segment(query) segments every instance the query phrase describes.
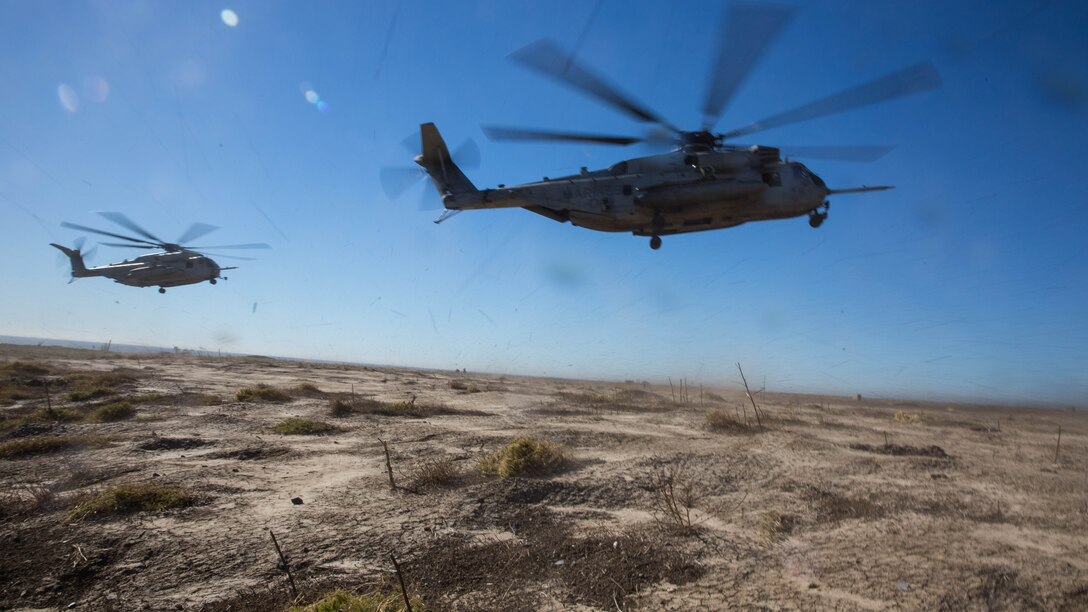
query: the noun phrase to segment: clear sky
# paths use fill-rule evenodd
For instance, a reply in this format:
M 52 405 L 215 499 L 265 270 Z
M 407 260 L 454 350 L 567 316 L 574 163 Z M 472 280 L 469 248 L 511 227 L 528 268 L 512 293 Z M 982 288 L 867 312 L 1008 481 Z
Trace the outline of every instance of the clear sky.
M 391 202 L 378 183 L 378 168 L 412 161 L 401 141 L 433 120 L 453 147 L 471 136 L 482 149 L 482 165 L 467 172 L 478 186 L 529 181 L 643 155 L 637 148 L 488 142 L 480 123 L 638 134 L 633 121 L 508 61 L 509 52 L 548 36 L 678 125 L 695 129 L 723 3 L 607 0 L 593 20 L 594 2 L 419 1 L 387 2 L 35 2 L 0 0 L 0 334 L 145 344 L 414 366 L 562 376 L 733 384 L 737 360 L 751 377 L 775 390 L 856 393 L 877 397 L 977 398 L 1083 404 L 1088 387 L 1088 178 L 1088 7 L 1080 1 L 807 1 L 728 107 L 717 129 L 728 130 L 921 60 L 932 59 L 945 84 L 936 91 L 748 137 L 759 144 L 897 144 L 895 151 L 876 163 L 807 162 L 832 187 L 892 183 L 896 191 L 833 197 L 829 221 L 814 231 L 803 218 L 666 238 L 661 251 L 650 251 L 646 239 L 570 227 L 521 210 L 467 212 L 439 226 L 417 205 L 423 186 Z M 170 289 L 165 295 L 91 278 L 69 285 L 49 241 L 71 244 L 80 233 L 58 226 L 63 221 L 114 230 L 92 211 L 119 210 L 154 232 L 173 239 L 196 220 L 222 227 L 206 241 L 271 243 L 222 282 Z M 121 260 L 134 252 L 100 246 L 94 264 Z

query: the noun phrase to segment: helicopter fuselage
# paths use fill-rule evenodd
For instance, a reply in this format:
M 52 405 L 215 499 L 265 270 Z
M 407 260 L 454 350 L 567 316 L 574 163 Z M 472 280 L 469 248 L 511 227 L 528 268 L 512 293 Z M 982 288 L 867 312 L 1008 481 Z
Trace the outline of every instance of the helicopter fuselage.
M 101 266 L 81 269 L 73 264 L 72 276 L 76 278 L 98 276 L 109 278 L 120 284 L 139 287 L 173 287 L 209 281 L 214 284 L 220 276 L 221 268 L 214 260 L 197 252 L 183 250 L 171 252 L 161 252 L 142 255 L 133 259 Z
M 800 163 L 780 160 L 777 148 L 752 147 L 747 149 L 692 151 L 679 150 L 664 154 L 627 160 L 603 170 L 589 171 L 585 169 L 578 175 L 559 177 L 521 185 L 463 193 L 449 193 L 442 198 L 447 209 L 473 209 L 521 207 L 553 219 L 598 231 L 627 232 L 642 236 L 658 236 L 733 227 L 747 222 L 804 216 L 824 205 L 829 191 L 823 181 Z

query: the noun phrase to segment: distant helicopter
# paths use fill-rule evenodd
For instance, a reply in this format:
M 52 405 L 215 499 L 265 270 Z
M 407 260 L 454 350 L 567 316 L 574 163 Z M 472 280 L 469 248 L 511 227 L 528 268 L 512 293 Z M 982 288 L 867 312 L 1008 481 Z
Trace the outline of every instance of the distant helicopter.
M 661 236 L 734 227 L 749 222 L 806 216 L 814 229 L 827 219 L 830 195 L 885 190 L 890 186 L 866 186 L 832 190 L 802 163 L 782 159 L 779 147 L 729 144 L 725 141 L 772 128 L 838 113 L 939 87 L 941 80 L 932 64 L 924 62 L 725 133 L 711 132 L 728 102 L 769 45 L 788 22 L 795 9 L 789 6 L 737 2 L 728 9 L 702 109 L 705 118 L 699 131 L 683 131 L 575 61 L 574 57 L 547 40 L 538 41 L 510 55 L 515 61 L 590 96 L 642 122 L 656 125 L 646 136 L 638 137 L 487 126 L 483 130 L 491 139 L 554 141 L 624 145 L 639 143 L 667 144 L 676 148 L 672 152 L 622 161 L 607 168 L 515 186 L 480 190 L 458 169 L 434 123 L 421 124 L 422 152 L 414 160 L 429 175 L 442 198 L 446 210 L 436 224 L 463 210 L 519 207 L 555 220 L 595 230 L 649 236 L 651 249 L 661 248 Z M 830 147 L 784 147 L 788 155 L 871 162 L 892 150 L 890 146 L 834 146 Z M 385 169 L 381 178 L 388 193 L 400 181 L 396 169 Z
M 219 228 L 203 223 L 195 223 L 179 237 L 175 243 L 166 242 L 145 230 L 120 212 L 100 212 L 102 216 L 144 237 L 145 239 L 132 237 L 65 222 L 60 224 L 64 227 L 122 239 L 136 244 L 116 243 L 100 243 L 106 246 L 147 249 L 162 249 L 162 251 L 139 256 L 134 259 L 102 266 L 86 268 L 80 248 L 73 249 L 54 243 L 49 243 L 65 254 L 70 259 L 72 279 L 99 276 L 108 278 L 125 285 L 140 287 L 159 286 L 159 293 L 165 293 L 166 288 L 203 282 L 207 281 L 214 286 L 220 278 L 227 280 L 220 273 L 235 267 L 221 267 L 212 259 L 197 250 L 214 249 L 268 249 L 269 245 L 261 243 L 199 247 L 188 247 L 181 244 L 201 237 Z M 234 257 L 238 259 L 252 259 L 243 257 Z

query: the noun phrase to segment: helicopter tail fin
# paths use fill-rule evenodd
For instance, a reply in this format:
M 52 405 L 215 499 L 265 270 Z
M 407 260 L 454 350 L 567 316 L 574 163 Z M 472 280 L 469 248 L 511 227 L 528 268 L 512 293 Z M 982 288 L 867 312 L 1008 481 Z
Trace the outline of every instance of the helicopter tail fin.
M 434 183 L 444 200 L 446 196 L 464 193 L 474 193 L 478 191 L 474 185 L 454 162 L 446 145 L 441 135 L 433 123 L 425 123 L 420 126 L 422 146 L 422 153 L 416 157 L 416 163 L 424 168 Z
M 82 254 L 79 250 L 71 249 L 55 243 L 50 243 L 50 245 L 58 249 L 68 257 L 71 263 L 71 276 L 74 278 L 93 276 L 86 267 L 82 258 Z

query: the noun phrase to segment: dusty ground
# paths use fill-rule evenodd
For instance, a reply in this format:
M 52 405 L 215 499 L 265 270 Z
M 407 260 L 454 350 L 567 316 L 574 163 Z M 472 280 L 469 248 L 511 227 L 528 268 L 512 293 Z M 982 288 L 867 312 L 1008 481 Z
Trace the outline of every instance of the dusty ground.
M 318 364 L 255 358 L 125 355 L 69 349 L 0 345 L 0 364 L 39 364 L 49 371 L 8 369 L 9 382 L 25 392 L 1 403 L 0 442 L 83 433 L 98 433 L 106 446 L 1 459 L 0 608 L 161 609 L 262 609 L 286 605 L 291 595 L 268 532 L 275 532 L 305 598 L 337 584 L 362 590 L 390 576 L 389 551 L 395 551 L 409 585 L 433 609 L 885 609 L 1088 609 L 1088 417 L 1081 412 L 775 395 L 760 397 L 768 421 L 766 431 L 711 431 L 705 415 L 712 409 L 743 418 L 744 395 L 728 391 L 676 403 L 669 388 Z M 74 520 L 72 511 L 82 499 L 120 483 L 176 484 L 195 495 L 196 504 L 180 509 Z M 566 470 L 551 477 L 503 480 L 478 473 L 476 461 L 523 433 L 561 443 L 572 460 Z M 403 486 L 423 459 L 452 457 L 465 475 L 446 489 L 390 490 L 379 437 L 389 443 L 395 474 Z M 356 399 L 444 403 L 453 414 L 330 417 L 329 402 L 337 397 L 349 401 L 353 385 Z M 670 470 L 693 493 L 692 529 L 682 531 L 654 510 L 655 482 Z M 54 406 L 86 411 L 105 402 L 131 398 L 137 416 L 110 424 L 30 418 L 45 407 L 45 382 Z M 76 402 L 64 400 L 79 372 L 121 372 L 113 395 Z M 306 382 L 318 387 L 280 403 L 237 403 L 236 390 L 261 383 L 291 390 Z M 311 417 L 339 425 L 341 433 L 320 436 L 278 435 L 272 428 L 288 416 Z

